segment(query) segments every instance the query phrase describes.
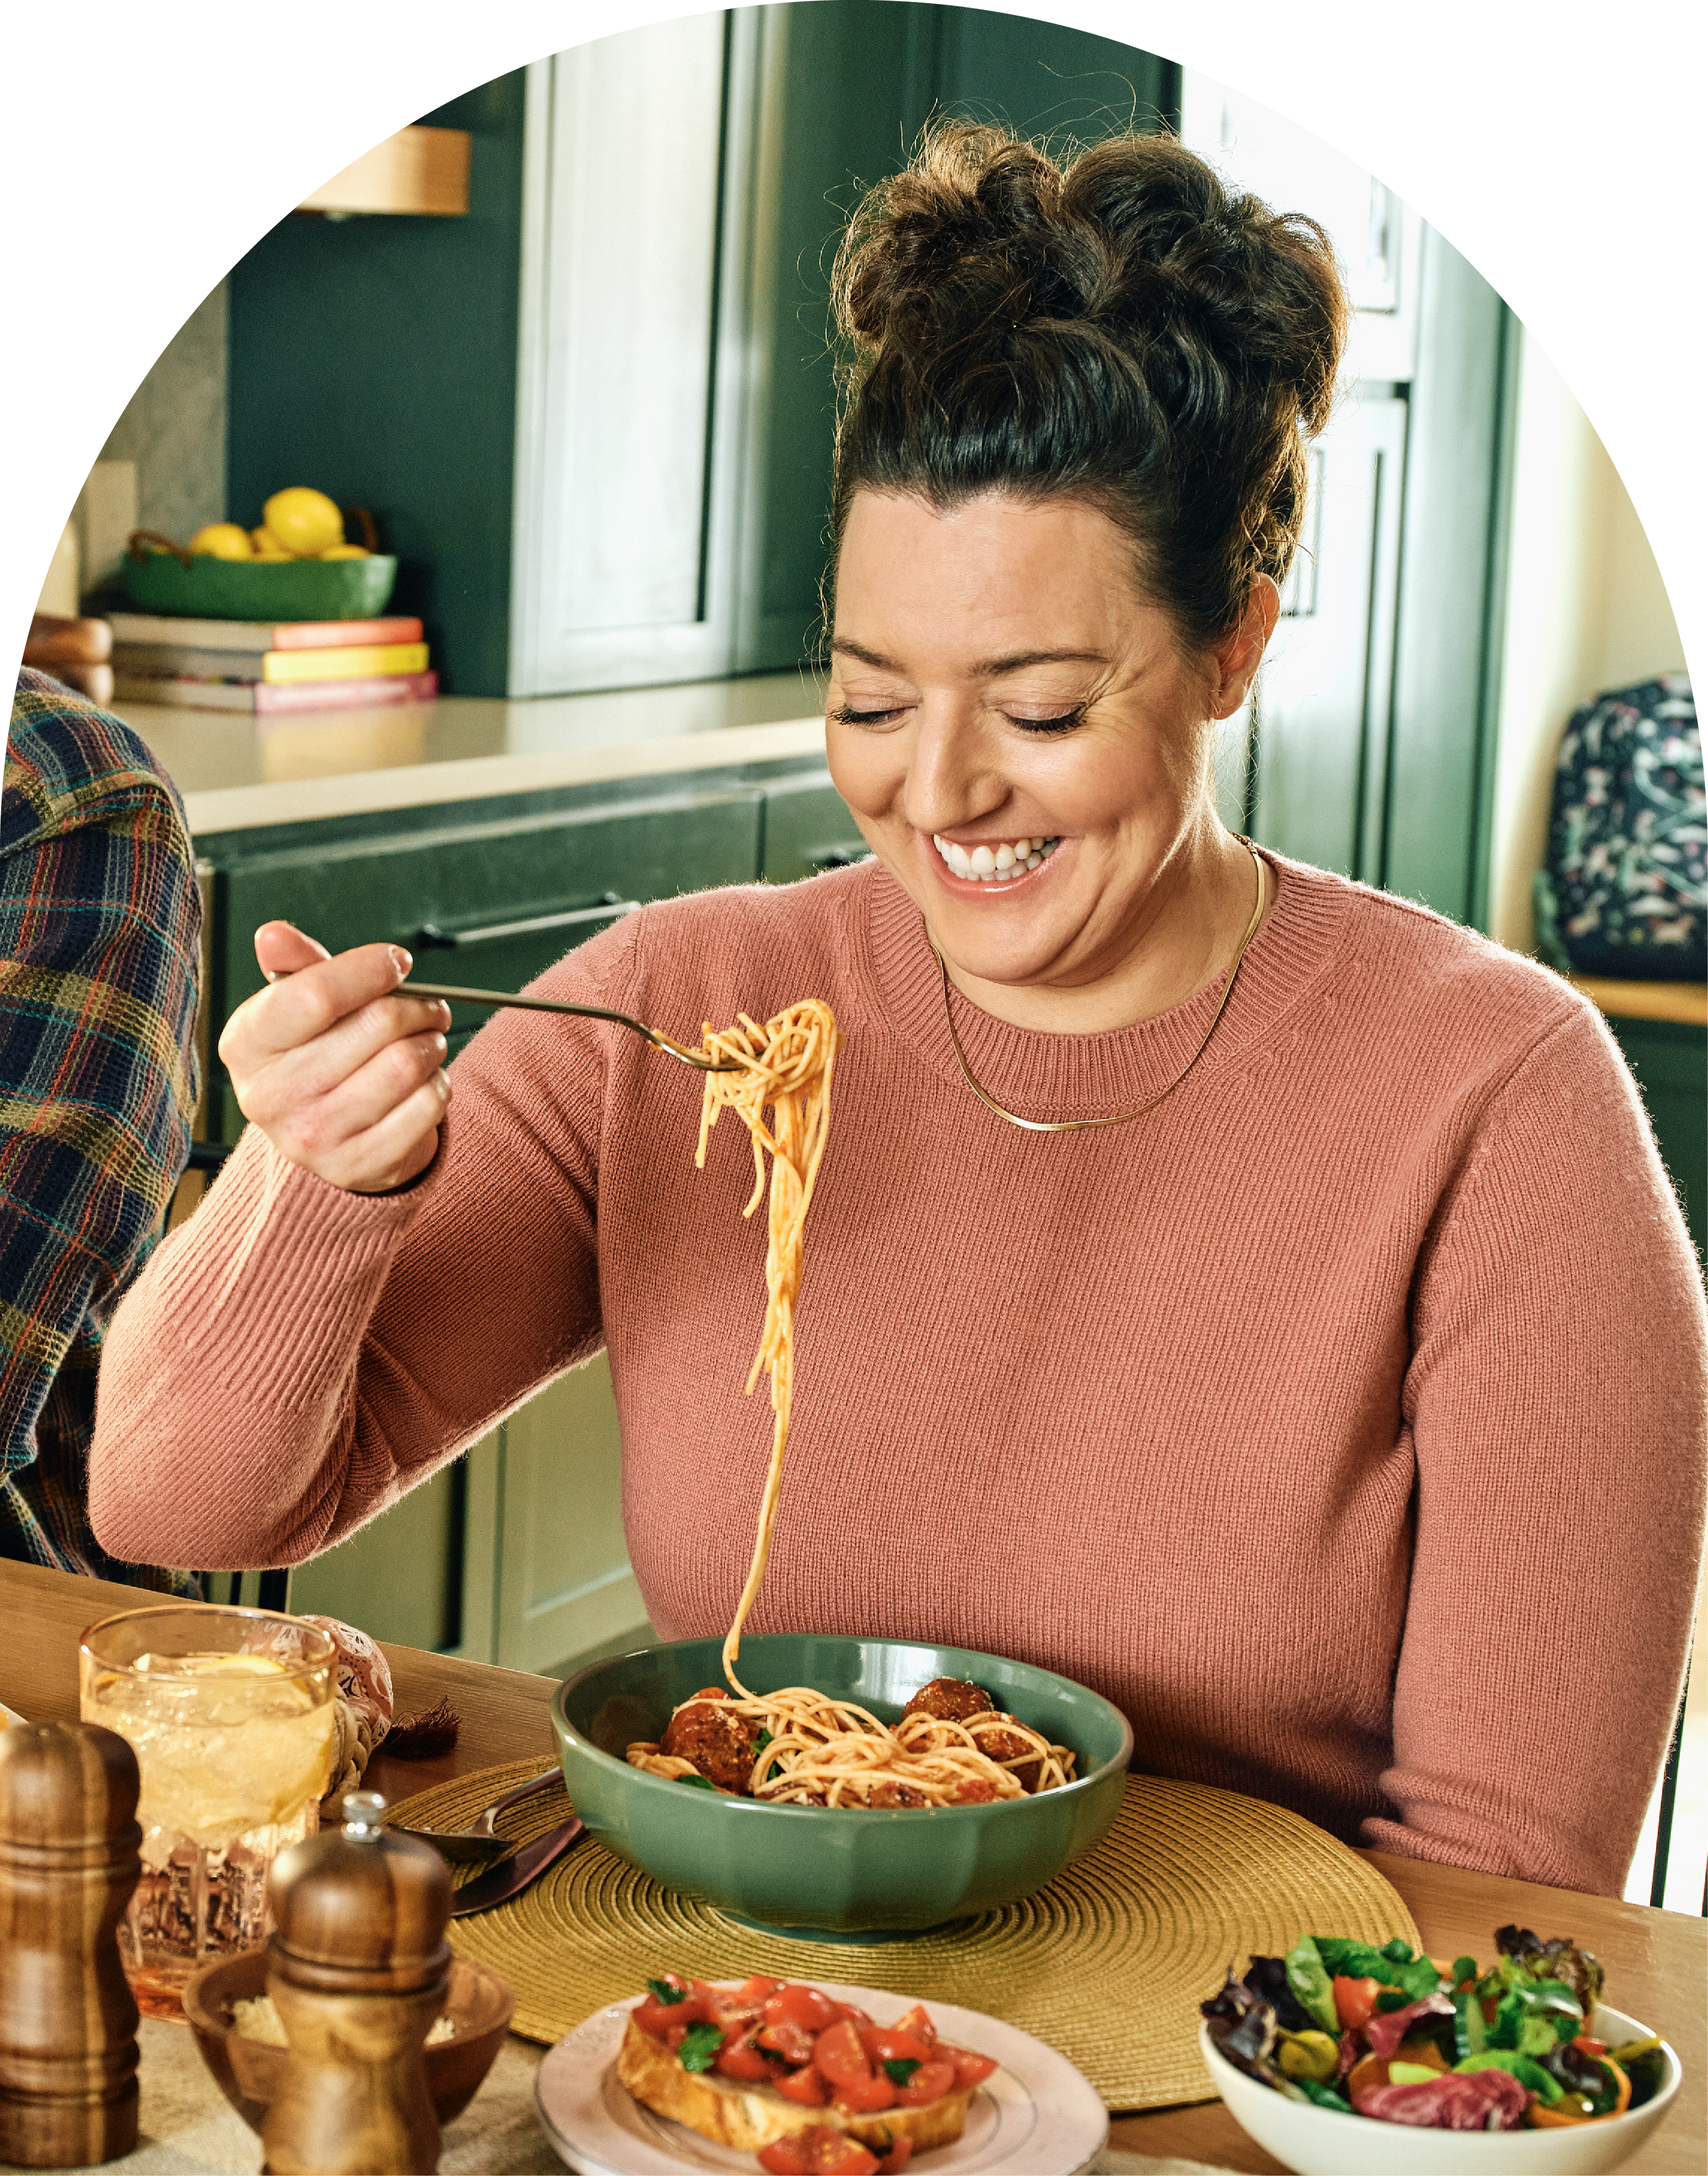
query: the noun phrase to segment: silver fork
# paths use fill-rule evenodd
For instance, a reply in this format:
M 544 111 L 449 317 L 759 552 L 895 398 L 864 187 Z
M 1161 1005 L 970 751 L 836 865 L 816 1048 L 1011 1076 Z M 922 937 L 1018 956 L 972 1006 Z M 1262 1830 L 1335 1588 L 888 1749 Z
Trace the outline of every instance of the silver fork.
M 389 1823 L 399 1832 L 429 1843 L 453 1864 L 485 1863 L 519 1847 L 514 1839 L 496 1836 L 493 1825 L 496 1815 L 518 1803 L 562 1781 L 562 1771 L 556 1767 L 504 1792 L 487 1806 L 467 1828 L 454 1831 L 439 1831 L 428 1827 Z
M 738 1061 L 714 1059 L 703 1051 L 683 1047 L 661 1031 L 628 1015 L 599 1007 L 554 1001 L 485 989 L 441 985 L 410 979 L 396 986 L 394 994 L 432 997 L 455 1003 L 530 1009 L 605 1020 L 628 1027 L 647 1039 L 655 1047 L 701 1071 L 743 1070 Z

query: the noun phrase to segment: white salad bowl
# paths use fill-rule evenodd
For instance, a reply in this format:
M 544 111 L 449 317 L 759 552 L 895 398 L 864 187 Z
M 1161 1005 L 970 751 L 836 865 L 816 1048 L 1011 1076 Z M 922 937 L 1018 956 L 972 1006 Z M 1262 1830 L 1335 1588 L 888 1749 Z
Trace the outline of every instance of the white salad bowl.
M 1635 2154 L 1664 2118 L 1678 2090 L 1683 2072 L 1674 2049 L 1662 2042 L 1666 2077 L 1653 2099 L 1626 2114 L 1574 2126 L 1502 2132 L 1460 2132 L 1405 2126 L 1294 2102 L 1248 2075 L 1220 2054 L 1202 2024 L 1199 2045 L 1213 2081 L 1237 2123 L 1258 2144 L 1298 2176 L 1593 2176 L 1618 2168 Z M 1651 2028 L 1606 2005 L 1597 2008 L 1590 2028 L 1613 2048 L 1649 2035 Z

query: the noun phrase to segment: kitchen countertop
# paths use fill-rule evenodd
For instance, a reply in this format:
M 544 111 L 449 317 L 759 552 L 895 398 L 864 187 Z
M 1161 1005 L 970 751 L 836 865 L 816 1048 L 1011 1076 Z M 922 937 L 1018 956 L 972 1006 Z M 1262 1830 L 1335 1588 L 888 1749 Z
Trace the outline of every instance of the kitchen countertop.
M 598 781 L 810 755 L 823 748 L 822 694 L 809 673 L 793 672 L 741 679 L 525 699 L 447 696 L 429 703 L 316 712 L 275 719 L 122 700 L 112 708 L 145 740 L 180 788 L 193 836 L 396 808 L 449 803 Z

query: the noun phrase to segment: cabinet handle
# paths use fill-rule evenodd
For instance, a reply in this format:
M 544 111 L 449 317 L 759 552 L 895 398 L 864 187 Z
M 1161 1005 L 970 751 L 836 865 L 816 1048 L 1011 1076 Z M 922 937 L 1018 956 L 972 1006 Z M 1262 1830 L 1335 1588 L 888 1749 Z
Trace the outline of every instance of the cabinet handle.
M 808 849 L 804 857 L 809 866 L 820 872 L 856 865 L 871 857 L 871 850 L 863 839 Z
M 411 943 L 414 949 L 458 949 L 485 942 L 617 918 L 639 910 L 640 902 L 609 895 L 597 905 L 546 915 L 462 930 L 445 930 L 432 922 L 422 925 Z

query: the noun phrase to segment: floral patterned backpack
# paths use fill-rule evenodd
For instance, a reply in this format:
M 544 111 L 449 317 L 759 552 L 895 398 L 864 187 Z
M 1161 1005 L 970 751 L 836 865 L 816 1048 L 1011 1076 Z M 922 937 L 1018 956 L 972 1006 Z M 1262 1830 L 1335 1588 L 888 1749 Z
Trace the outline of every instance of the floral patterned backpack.
M 1535 879 L 1537 949 L 1556 968 L 1584 975 L 1635 980 L 1700 981 L 1708 977 L 1708 811 L 1705 811 L 1704 761 L 1696 710 L 1688 677 L 1674 673 L 1600 697 L 1574 712 L 1562 740 L 1555 775 L 1547 864 Z

